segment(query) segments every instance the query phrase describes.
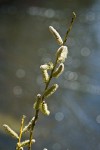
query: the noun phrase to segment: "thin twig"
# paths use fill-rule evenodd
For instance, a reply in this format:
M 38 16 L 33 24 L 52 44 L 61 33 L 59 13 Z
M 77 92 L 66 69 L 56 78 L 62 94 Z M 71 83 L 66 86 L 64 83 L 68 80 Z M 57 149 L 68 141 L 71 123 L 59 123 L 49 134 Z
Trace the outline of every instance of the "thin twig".
M 66 33 L 63 41 L 63 45 L 66 43 L 67 39 L 68 36 L 70 31 L 71 31 L 72 27 L 73 24 L 76 17 L 75 11 L 74 13 L 73 11 L 73 16 L 71 20 L 70 25 Z
M 20 143 L 22 135 L 22 133 L 24 122 L 25 117 L 24 114 L 21 121 L 21 125 L 19 137 L 19 143 Z
M 31 143 L 33 135 L 33 131 L 39 116 L 39 110 L 36 110 L 35 115 L 35 117 L 32 123 L 30 133 L 30 140 L 28 148 L 28 150 L 31 150 L 32 142 Z M 55 62 L 55 63 L 50 75 L 49 81 L 47 82 L 43 93 L 46 93 L 45 92 L 49 85 L 52 78 L 52 75 L 56 67 L 57 63 L 57 58 Z M 44 99 L 44 94 L 42 96 L 42 102 Z
M 30 131 L 30 136 L 29 140 L 30 140 L 28 147 L 28 150 L 31 150 L 32 142 L 33 132 L 34 128 L 39 116 L 39 109 L 35 111 L 35 117 L 32 123 Z
M 22 136 L 23 127 L 25 118 L 24 114 L 22 117 L 20 130 L 18 142 L 18 145 L 16 147 L 18 148 L 15 148 L 19 150 L 19 149 Z

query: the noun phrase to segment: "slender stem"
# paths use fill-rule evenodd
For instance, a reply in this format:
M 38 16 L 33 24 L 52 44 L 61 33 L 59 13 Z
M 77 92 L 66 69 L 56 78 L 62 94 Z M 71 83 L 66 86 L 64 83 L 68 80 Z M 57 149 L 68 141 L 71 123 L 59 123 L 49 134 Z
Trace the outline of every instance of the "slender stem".
M 30 140 L 28 148 L 28 150 L 31 150 L 32 142 L 33 132 L 34 128 L 39 116 L 39 109 L 35 111 L 35 117 L 32 123 L 30 133 L 30 139 L 28 140 Z
M 74 13 L 73 11 L 73 16 L 71 20 L 70 25 L 66 33 L 63 41 L 63 45 L 66 43 L 67 39 L 68 36 L 70 31 L 71 31 L 72 27 L 73 24 L 76 17 L 75 11 Z
M 33 135 L 33 131 L 39 116 L 39 109 L 35 111 L 35 117 L 32 123 L 31 129 L 30 132 L 30 140 L 28 148 L 28 150 L 31 150 L 32 142 L 31 143 Z M 43 93 L 46 93 L 45 92 L 45 91 L 48 87 L 52 78 L 52 75 L 56 67 L 57 63 L 57 58 L 55 62 L 55 63 L 50 75 L 49 81 L 47 82 Z M 44 94 L 42 96 L 42 102 L 44 99 Z
M 18 146 L 17 144 L 16 149 L 20 150 L 19 149 L 20 147 L 21 137 L 22 139 L 22 134 L 24 122 L 25 116 L 23 115 L 22 117 L 20 130 L 18 142 Z
M 45 91 L 48 87 L 52 78 L 52 75 L 56 67 L 57 63 L 57 59 L 56 57 L 56 61 L 55 61 L 53 69 L 52 68 L 51 73 L 49 79 L 49 80 L 46 85 L 44 92 L 45 92 Z M 44 95 L 43 93 L 42 100 L 44 99 Z
M 25 117 L 24 114 L 21 121 L 21 125 L 19 137 L 19 143 L 20 143 L 22 135 L 22 133 L 24 122 Z

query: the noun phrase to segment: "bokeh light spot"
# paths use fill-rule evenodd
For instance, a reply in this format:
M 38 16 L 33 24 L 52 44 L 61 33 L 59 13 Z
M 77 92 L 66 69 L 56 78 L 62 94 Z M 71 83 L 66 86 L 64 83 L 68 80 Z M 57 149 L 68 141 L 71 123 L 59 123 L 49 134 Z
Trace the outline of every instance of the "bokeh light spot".
M 91 52 L 89 48 L 85 47 L 81 49 L 81 55 L 87 57 L 85 56 L 89 56 Z
M 49 18 L 53 18 L 55 15 L 55 11 L 52 9 L 47 9 L 44 14 L 45 16 Z
M 22 93 L 22 88 L 19 86 L 15 86 L 13 89 L 13 93 L 18 96 L 20 96 Z
M 86 20 L 89 21 L 94 21 L 95 19 L 95 13 L 93 12 L 89 12 L 86 17 Z
M 25 70 L 21 69 L 18 69 L 16 72 L 16 76 L 19 78 L 21 78 L 25 77 Z
M 31 7 L 28 9 L 28 13 L 31 15 L 36 15 L 38 12 L 38 8 L 36 7 Z
M 64 118 L 64 114 L 61 112 L 57 112 L 55 115 L 55 119 L 58 121 L 62 121 Z
M 66 71 L 64 75 L 65 79 L 70 80 L 77 80 L 78 78 L 78 74 L 76 72 Z

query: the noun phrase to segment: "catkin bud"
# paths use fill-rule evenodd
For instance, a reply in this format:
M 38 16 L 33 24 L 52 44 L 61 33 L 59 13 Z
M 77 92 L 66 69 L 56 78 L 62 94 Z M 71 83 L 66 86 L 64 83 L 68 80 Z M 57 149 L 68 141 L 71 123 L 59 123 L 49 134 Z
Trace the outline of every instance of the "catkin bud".
M 51 26 L 49 26 L 49 29 L 51 33 L 52 33 L 56 40 L 59 45 L 63 45 L 63 41 L 59 33 Z
M 33 106 L 34 109 L 38 110 L 39 109 L 42 98 L 43 97 L 39 94 L 38 93 L 36 100 L 36 101 Z
M 48 68 L 48 64 L 43 64 L 45 65 L 41 65 L 40 68 L 40 69 L 47 70 Z
M 58 84 L 54 84 L 54 85 L 50 87 L 50 88 L 45 91 L 44 96 L 44 97 L 48 97 L 54 93 L 57 89 L 58 88 Z
M 61 46 L 57 51 L 57 55 L 56 53 L 57 57 L 57 62 L 60 63 L 64 62 L 67 57 L 68 51 L 68 50 L 67 46 Z
M 23 147 L 20 147 L 19 150 L 23 150 Z
M 46 69 L 45 71 L 43 68 L 42 73 L 43 79 L 45 83 L 47 83 L 49 79 L 49 75 Z
M 40 109 L 43 114 L 48 115 L 50 114 L 50 110 L 49 112 L 47 104 L 43 101 L 43 103 L 41 105 Z
M 58 67 L 53 74 L 53 77 L 59 77 L 62 73 L 64 70 L 64 64 L 62 62 Z
M 26 140 L 20 143 L 21 148 L 22 147 L 24 147 L 29 145 L 30 140 Z M 31 143 L 35 143 L 35 139 L 32 139 Z
M 53 64 L 54 63 L 51 62 L 47 63 L 43 65 L 40 66 L 40 69 L 45 70 L 52 70 L 53 68 Z
M 24 127 L 22 132 L 25 133 L 29 131 L 31 127 L 32 123 L 33 122 L 35 117 L 33 117 L 28 124 Z
M 8 125 L 4 124 L 3 127 L 4 127 L 6 132 L 13 137 L 19 139 L 18 134 L 9 127 Z

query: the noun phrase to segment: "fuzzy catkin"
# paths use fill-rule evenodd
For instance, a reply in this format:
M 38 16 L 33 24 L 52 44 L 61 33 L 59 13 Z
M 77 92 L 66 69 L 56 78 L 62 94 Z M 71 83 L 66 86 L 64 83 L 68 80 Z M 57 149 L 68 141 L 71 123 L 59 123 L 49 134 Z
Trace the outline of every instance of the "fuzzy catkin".
M 49 26 L 49 29 L 51 33 L 52 33 L 55 38 L 57 42 L 60 46 L 63 45 L 63 41 L 60 35 L 56 30 L 56 29 L 53 28 L 55 27 Z
M 39 109 L 42 98 L 41 94 L 38 94 L 36 100 L 36 101 L 33 106 L 34 109 L 38 110 Z
M 61 46 L 57 51 L 56 56 L 57 54 L 57 62 L 59 63 L 63 63 L 67 57 L 68 51 L 68 50 L 67 46 Z
M 41 65 L 40 68 L 41 69 L 45 70 L 49 69 L 48 64 L 43 64 L 45 65 Z
M 26 140 L 20 143 L 21 148 L 22 147 L 24 147 L 29 145 L 30 140 Z M 35 139 L 32 139 L 31 143 L 35 143 Z
M 4 124 L 3 127 L 4 127 L 6 132 L 13 137 L 19 139 L 19 137 L 17 133 L 11 129 L 8 125 Z
M 44 96 L 44 97 L 48 97 L 52 95 L 57 89 L 58 88 L 58 84 L 55 84 L 53 85 L 48 89 L 45 91 Z
M 48 107 L 46 103 L 44 102 L 43 102 L 40 107 L 41 112 L 46 115 L 49 115 L 50 114 L 50 110 L 49 112 Z
M 44 82 L 45 83 L 47 83 L 49 79 L 49 75 L 47 71 L 48 70 L 43 70 L 42 68 L 42 74 Z
M 19 150 L 24 150 L 23 147 L 20 147 Z
M 52 76 L 54 77 L 58 77 L 63 73 L 64 69 L 64 64 L 62 63 L 60 64 L 59 65 L 57 69 L 56 69 Z
M 52 70 L 53 68 L 53 64 L 54 63 L 51 62 L 47 63 L 43 65 L 40 66 L 40 69 L 45 70 Z
M 35 117 L 33 117 L 28 124 L 24 127 L 22 132 L 25 133 L 29 131 L 31 127 L 33 120 L 34 122 Z

